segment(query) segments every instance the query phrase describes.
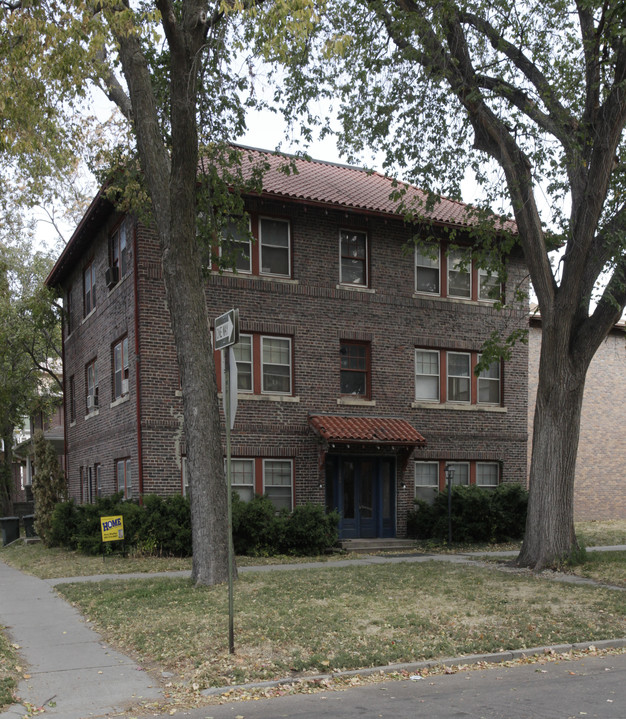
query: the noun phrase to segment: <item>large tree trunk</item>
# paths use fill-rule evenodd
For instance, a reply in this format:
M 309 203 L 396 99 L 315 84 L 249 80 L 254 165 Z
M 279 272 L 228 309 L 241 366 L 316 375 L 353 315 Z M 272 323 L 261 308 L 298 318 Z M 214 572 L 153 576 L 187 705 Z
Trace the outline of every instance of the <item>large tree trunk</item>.
M 577 367 L 570 354 L 562 331 L 560 341 L 554 329 L 548 326 L 543 328 L 538 387 L 533 430 L 529 502 L 525 537 L 517 563 L 539 571 L 547 566 L 552 566 L 570 555 L 577 547 L 573 521 L 575 472 L 586 367 Z
M 4 452 L 0 461 L 0 509 L 3 517 L 12 514 L 13 508 L 13 496 L 14 492 L 12 468 L 12 450 L 13 436 L 14 426 L 10 424 L 2 429 L 0 436 L 3 441 L 4 447 Z
M 197 584 L 215 584 L 228 580 L 228 544 L 227 489 L 224 473 L 217 389 L 200 259 L 196 239 L 196 202 L 198 159 L 198 136 L 196 122 L 197 80 L 199 67 L 197 55 L 204 40 L 201 18 L 206 17 L 206 5 L 201 2 L 185 2 L 182 7 L 182 21 L 162 2 L 163 22 L 171 52 L 170 67 L 170 87 L 171 153 L 164 142 L 149 67 L 138 39 L 134 34 L 117 34 L 123 71 L 128 85 L 141 166 L 149 193 L 161 246 L 164 281 L 181 378 L 191 504 L 193 557 L 192 578 Z

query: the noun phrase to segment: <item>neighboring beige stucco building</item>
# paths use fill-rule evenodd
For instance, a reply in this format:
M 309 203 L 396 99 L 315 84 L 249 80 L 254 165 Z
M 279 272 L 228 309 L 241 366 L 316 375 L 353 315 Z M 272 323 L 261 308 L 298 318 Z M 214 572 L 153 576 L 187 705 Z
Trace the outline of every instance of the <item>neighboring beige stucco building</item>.
M 623 393 L 626 386 L 626 323 L 620 322 L 609 334 L 598 350 L 588 370 L 584 396 L 575 483 L 575 516 L 576 520 L 626 519 L 626 442 L 623 437 L 626 424 L 626 404 L 623 399 Z M 533 424 L 538 377 L 539 358 L 541 342 L 541 322 L 539 316 L 531 316 L 529 335 L 529 419 L 528 466 L 530 471 Z

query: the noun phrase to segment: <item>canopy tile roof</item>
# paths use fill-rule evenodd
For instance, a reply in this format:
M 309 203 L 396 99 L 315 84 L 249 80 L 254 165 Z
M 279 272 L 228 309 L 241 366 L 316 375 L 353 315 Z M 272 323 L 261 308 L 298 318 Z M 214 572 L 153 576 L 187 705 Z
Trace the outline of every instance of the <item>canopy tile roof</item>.
M 338 442 L 345 443 L 349 442 L 362 443 L 408 445 L 414 446 L 427 444 L 425 438 L 406 420 L 393 418 L 341 416 L 325 415 L 311 415 L 309 419 L 309 423 L 315 432 L 329 442 Z
M 341 209 L 349 209 L 399 217 L 405 214 L 400 205 L 400 200 L 392 196 L 400 190 L 404 192 L 403 203 L 415 213 L 437 223 L 465 227 L 476 224 L 476 219 L 467 204 L 441 197 L 433 207 L 427 208 L 428 194 L 416 187 L 400 182 L 382 174 L 361 168 L 282 154 L 241 146 L 243 177 L 250 177 L 254 168 L 265 162 L 268 168 L 263 176 L 263 196 L 273 196 L 310 203 L 325 205 L 334 205 Z M 509 230 L 515 229 L 513 223 L 506 223 Z

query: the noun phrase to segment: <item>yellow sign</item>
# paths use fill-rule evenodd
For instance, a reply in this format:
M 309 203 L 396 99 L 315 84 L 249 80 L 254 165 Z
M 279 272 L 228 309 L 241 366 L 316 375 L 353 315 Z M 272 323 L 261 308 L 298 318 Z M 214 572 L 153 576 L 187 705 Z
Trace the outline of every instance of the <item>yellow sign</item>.
M 100 517 L 100 523 L 102 535 L 102 542 L 121 540 L 124 540 L 123 517 L 121 516 Z

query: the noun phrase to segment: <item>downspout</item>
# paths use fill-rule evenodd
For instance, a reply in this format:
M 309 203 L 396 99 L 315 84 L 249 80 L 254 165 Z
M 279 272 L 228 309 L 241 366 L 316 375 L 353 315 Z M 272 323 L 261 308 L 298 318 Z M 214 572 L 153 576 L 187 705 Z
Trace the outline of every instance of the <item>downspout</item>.
M 63 371 L 63 387 L 62 391 L 63 397 L 63 416 L 64 434 L 63 438 L 64 446 L 64 472 L 66 480 L 66 490 L 71 498 L 69 481 L 68 447 L 69 425 L 68 421 L 67 392 L 66 365 L 65 360 L 65 343 L 66 339 L 65 334 L 66 325 L 65 316 L 65 312 L 61 312 L 61 319 L 62 346 L 61 359 Z M 32 467 L 30 470 L 31 475 L 30 478 L 32 482 Z M 71 302 L 69 308 L 71 312 Z M 70 285 L 70 293 L 72 288 Z M 31 485 L 32 492 L 32 484 Z
M 141 376 L 140 372 L 141 366 L 140 354 L 139 317 L 138 263 L 138 243 L 137 222 L 136 219 L 133 226 L 134 242 L 133 265 L 134 293 L 134 317 L 135 339 L 135 366 L 136 388 L 136 411 L 137 433 L 137 448 L 138 480 L 139 500 L 141 505 L 143 502 L 143 464 L 142 441 L 141 408 Z

